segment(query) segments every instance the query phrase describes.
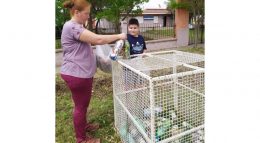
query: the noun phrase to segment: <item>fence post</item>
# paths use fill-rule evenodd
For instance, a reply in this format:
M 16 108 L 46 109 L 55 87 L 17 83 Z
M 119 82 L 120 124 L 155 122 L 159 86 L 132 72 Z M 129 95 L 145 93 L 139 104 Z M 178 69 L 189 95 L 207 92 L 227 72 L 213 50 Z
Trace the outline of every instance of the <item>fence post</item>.
M 122 21 L 121 24 L 121 31 L 122 33 L 126 33 L 127 35 L 127 22 L 126 21 Z
M 176 9 L 175 16 L 176 25 L 176 29 L 177 45 L 180 46 L 187 46 L 189 41 L 189 26 L 188 28 L 189 15 L 188 11 L 184 9 Z

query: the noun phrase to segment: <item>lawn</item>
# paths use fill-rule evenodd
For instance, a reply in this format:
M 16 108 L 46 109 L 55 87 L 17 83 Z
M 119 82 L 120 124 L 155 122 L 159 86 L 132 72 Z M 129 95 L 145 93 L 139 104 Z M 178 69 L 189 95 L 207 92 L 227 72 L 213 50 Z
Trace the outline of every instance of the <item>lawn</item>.
M 194 29 L 190 29 L 189 32 L 189 44 L 191 44 L 195 43 L 194 39 L 195 37 L 195 33 Z M 198 38 L 198 43 L 203 43 L 205 40 L 205 33 L 200 30 L 199 29 Z
M 107 74 L 102 72 L 103 71 L 98 70 L 94 78 L 93 91 L 93 97 L 90 104 L 89 111 L 89 122 L 95 122 L 99 123 L 102 127 L 95 133 L 91 135 L 101 138 L 102 143 L 120 143 L 120 138 L 116 133 L 114 129 L 114 115 L 113 108 L 112 85 L 112 78 L 111 74 Z M 71 99 L 71 95 L 69 90 L 58 73 L 56 76 L 56 143 L 75 143 L 75 137 L 73 129 L 72 118 L 73 103 Z
M 188 52 L 193 53 L 201 54 L 204 55 L 205 53 L 205 49 L 202 47 L 198 47 L 196 48 L 188 48 L 180 49 L 180 51 Z
M 56 39 L 55 42 L 55 49 L 61 49 L 61 40 L 60 39 Z
M 166 27 L 168 28 L 159 29 L 155 29 L 157 28 L 148 30 L 144 31 L 146 32 L 141 32 L 141 35 L 147 40 L 151 40 L 160 39 L 169 38 L 173 37 L 173 33 L 174 33 L 173 27 Z
M 152 30 L 148 30 L 142 34 L 151 34 L 163 36 L 172 36 L 173 34 L 173 28 L 169 27 L 171 28 L 160 29 L 162 30 L 158 29 Z
M 92 135 L 96 137 L 101 138 L 102 143 L 120 143 L 120 138 L 116 132 L 114 128 L 114 120 L 113 103 L 113 99 L 112 92 L 113 94 L 112 83 L 112 75 L 103 72 L 98 70 L 94 77 L 93 92 L 93 97 L 90 103 L 89 112 L 89 122 L 96 122 L 101 125 L 100 129 Z M 72 117 L 73 103 L 71 99 L 71 95 L 69 90 L 66 86 L 64 82 L 58 73 L 56 76 L 56 143 L 75 143 L 75 137 L 73 129 L 72 121 Z M 187 48 L 182 51 L 190 52 L 204 54 L 204 48 Z

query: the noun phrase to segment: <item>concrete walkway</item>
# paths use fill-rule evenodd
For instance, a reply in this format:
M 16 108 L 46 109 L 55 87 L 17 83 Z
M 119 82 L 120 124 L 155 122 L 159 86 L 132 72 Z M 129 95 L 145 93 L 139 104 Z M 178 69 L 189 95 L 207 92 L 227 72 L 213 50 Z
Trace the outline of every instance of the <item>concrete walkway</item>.
M 57 74 L 60 70 L 60 67 L 62 63 L 62 54 L 63 56 L 62 50 L 56 50 L 56 58 L 55 56 L 56 64 L 56 72 Z M 184 50 L 190 48 L 194 47 L 192 46 L 194 45 L 188 45 L 190 46 L 180 47 L 174 47 L 167 49 L 164 50 Z M 164 49 L 159 49 L 161 50 L 151 50 L 146 52 L 153 52 L 162 50 Z M 198 47 L 204 47 L 204 44 L 198 44 Z

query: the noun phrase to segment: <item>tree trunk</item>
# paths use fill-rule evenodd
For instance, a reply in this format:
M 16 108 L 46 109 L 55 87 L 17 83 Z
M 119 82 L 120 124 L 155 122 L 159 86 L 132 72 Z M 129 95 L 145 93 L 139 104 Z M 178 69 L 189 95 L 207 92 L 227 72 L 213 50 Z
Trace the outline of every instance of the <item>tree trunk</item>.
M 201 23 L 201 28 L 200 26 L 201 30 L 200 28 L 201 34 L 201 43 L 205 42 L 204 41 L 203 35 L 204 33 L 204 20 L 203 22 L 204 16 L 202 16 L 200 23 L 201 21 L 200 25 Z
M 118 35 L 120 32 L 120 28 L 121 30 L 120 23 L 120 15 L 116 16 L 119 18 L 115 20 L 115 31 Z
M 92 15 L 90 13 L 88 21 L 88 29 L 91 31 L 93 31 L 93 26 Z
M 195 23 L 194 27 L 195 25 L 194 30 L 194 44 L 193 48 L 196 48 L 197 47 L 198 35 L 197 36 L 198 28 L 198 24 L 197 15 L 195 7 L 194 7 L 193 11 L 194 15 L 193 13 L 194 17 L 194 23 Z
M 98 19 L 96 23 L 95 29 L 95 33 L 98 34 L 98 28 L 100 21 L 100 19 Z
M 115 26 L 116 32 L 117 33 L 119 34 L 120 32 L 120 23 L 117 21 L 115 24 L 116 28 Z
M 197 19 L 197 23 L 196 32 L 197 30 L 196 35 L 196 42 L 195 47 L 196 49 L 199 41 L 200 24 L 200 14 L 198 10 L 197 11 L 197 17 L 198 15 Z

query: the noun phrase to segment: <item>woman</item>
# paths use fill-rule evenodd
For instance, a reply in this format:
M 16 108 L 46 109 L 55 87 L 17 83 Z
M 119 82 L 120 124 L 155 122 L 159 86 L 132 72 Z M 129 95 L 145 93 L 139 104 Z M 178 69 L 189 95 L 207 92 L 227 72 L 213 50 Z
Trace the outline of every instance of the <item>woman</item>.
M 126 34 L 104 35 L 98 35 L 84 28 L 83 24 L 85 24 L 89 17 L 90 10 L 91 4 L 85 0 L 71 0 L 64 2 L 64 7 L 70 9 L 71 19 L 64 24 L 61 37 L 61 41 L 63 50 L 63 63 L 61 67 L 61 76 L 67 85 L 70 89 L 72 93 L 72 98 L 74 103 L 73 120 L 77 143 L 99 143 L 100 139 L 93 138 L 86 135 L 86 131 L 92 131 L 98 128 L 98 125 L 92 124 L 87 123 L 87 109 L 90 101 L 92 88 L 93 77 L 96 71 L 96 60 L 92 49 L 90 44 L 95 44 L 100 45 L 105 44 L 121 39 L 126 39 Z

